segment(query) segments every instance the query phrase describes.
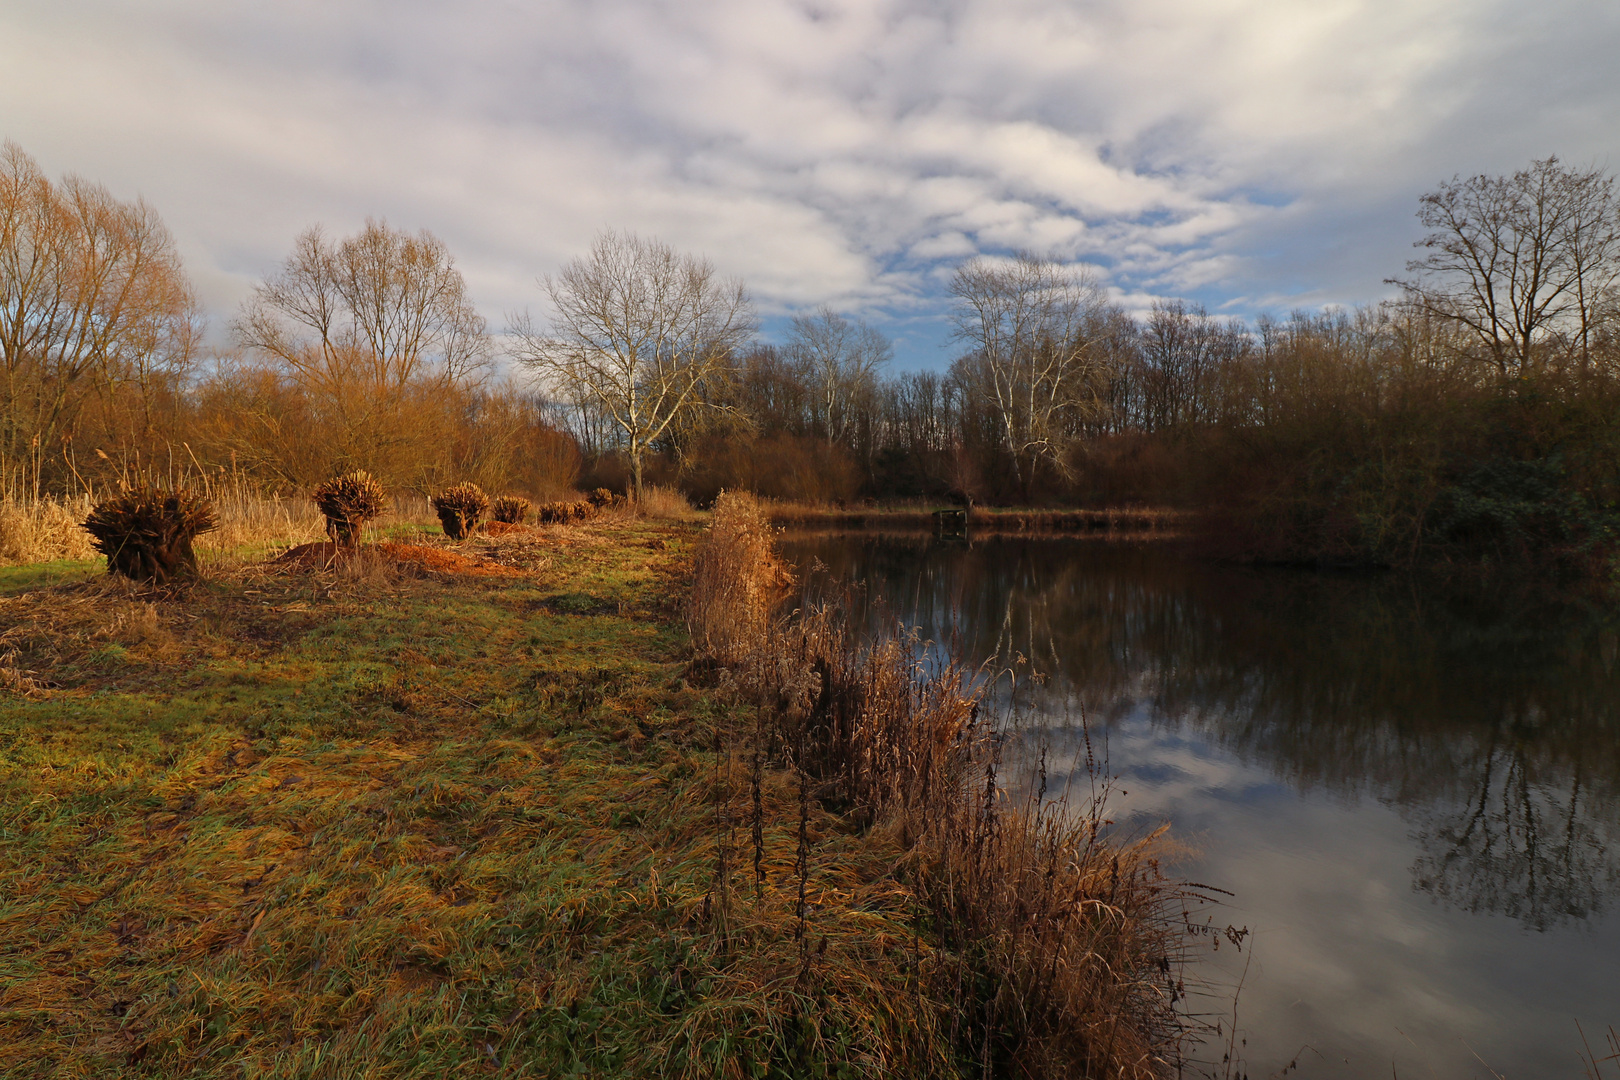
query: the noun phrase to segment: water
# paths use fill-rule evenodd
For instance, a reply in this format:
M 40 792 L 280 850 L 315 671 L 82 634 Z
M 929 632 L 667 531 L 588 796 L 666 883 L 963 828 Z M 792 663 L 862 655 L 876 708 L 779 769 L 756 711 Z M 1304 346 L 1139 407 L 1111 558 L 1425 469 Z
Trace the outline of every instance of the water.
M 1071 720 L 1083 710 L 1117 780 L 1112 817 L 1128 833 L 1165 821 L 1197 851 L 1179 866 L 1181 875 L 1233 891 L 1215 918 L 1253 931 L 1242 955 L 1227 947 L 1198 962 L 1219 993 L 1210 1008 L 1236 1011 L 1242 1073 L 1265 1078 L 1298 1062 L 1297 1077 L 1582 1077 L 1577 1018 L 1593 1041 L 1620 1018 L 1620 843 L 1620 613 L 1609 607 L 1513 595 L 1502 589 L 1442 593 L 1402 579 L 1223 568 L 1182 558 L 1170 547 L 1068 539 L 989 539 L 968 544 L 900 536 L 789 536 L 784 552 L 801 566 L 826 565 L 811 580 L 852 579 L 929 638 L 972 660 L 1023 657 L 1046 678 L 1020 692 L 1050 727 L 1058 773 L 1078 769 Z

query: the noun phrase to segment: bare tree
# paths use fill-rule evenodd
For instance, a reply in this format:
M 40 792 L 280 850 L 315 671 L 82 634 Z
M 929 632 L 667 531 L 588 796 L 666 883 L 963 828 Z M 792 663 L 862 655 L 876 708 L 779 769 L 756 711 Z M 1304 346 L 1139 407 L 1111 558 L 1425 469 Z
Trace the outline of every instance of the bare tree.
M 872 398 L 879 369 L 892 358 L 892 346 L 882 334 L 862 321 L 850 321 L 824 305 L 813 314 L 793 317 L 785 352 L 815 390 L 814 411 L 828 443 L 847 443 L 852 432 L 857 405 Z
M 1530 374 L 1560 355 L 1590 362 L 1592 344 L 1605 322 L 1613 317 L 1620 270 L 1620 213 L 1611 176 L 1599 169 L 1573 170 L 1550 157 L 1510 176 L 1455 177 L 1421 198 L 1418 218 L 1430 232 L 1415 245 L 1429 250 L 1427 257 L 1407 264 L 1411 279 L 1392 279 L 1422 313 L 1463 328 L 1477 358 L 1491 364 L 1502 374 Z
M 1213 422 L 1221 417 L 1220 393 L 1230 364 L 1244 355 L 1248 347 L 1248 335 L 1241 323 L 1212 318 L 1201 305 L 1189 307 L 1183 300 L 1156 301 L 1137 338 L 1142 369 L 1139 379 L 1144 427 L 1153 430 Z
M 0 482 L 13 491 L 26 476 L 37 493 L 46 456 L 61 452 L 71 438 L 81 410 L 92 393 L 133 383 L 142 394 L 145 427 L 151 428 L 150 402 L 157 380 L 178 375 L 190 364 L 197 325 L 194 301 L 171 236 L 155 212 L 143 202 L 121 203 L 101 187 L 71 176 L 54 186 L 17 144 L 7 142 L 0 151 Z
M 426 231 L 412 235 L 369 219 L 360 234 L 333 244 L 317 226 L 297 237 L 293 252 L 276 274 L 257 287 L 234 327 L 239 344 L 269 361 L 307 394 L 336 440 L 331 470 L 362 468 L 398 478 L 401 463 L 392 458 L 398 448 L 422 435 L 415 422 L 436 395 L 473 388 L 487 372 L 491 355 L 485 322 L 469 301 L 463 278 L 441 241 Z
M 702 390 L 732 359 L 756 327 L 742 282 L 720 277 L 708 260 L 679 253 L 660 241 L 609 230 L 599 234 L 588 256 L 571 261 L 559 274 L 540 280 L 554 312 L 548 333 L 537 330 L 527 316 L 515 320 L 516 358 L 560 391 L 576 394 L 597 405 L 623 436 L 637 496 L 643 488 L 643 458 L 648 447 L 686 413 L 706 404 Z
M 962 376 L 973 375 L 992 400 L 1004 447 L 1012 459 L 1017 481 L 1027 494 L 1042 461 L 1061 472 L 1068 470 L 1066 452 L 1083 418 L 1099 408 L 1100 361 L 1092 349 L 1093 338 L 1108 309 L 1103 292 L 1086 271 L 1023 252 L 1008 262 L 977 257 L 958 268 L 950 289 L 956 300 L 955 335 L 973 348 Z

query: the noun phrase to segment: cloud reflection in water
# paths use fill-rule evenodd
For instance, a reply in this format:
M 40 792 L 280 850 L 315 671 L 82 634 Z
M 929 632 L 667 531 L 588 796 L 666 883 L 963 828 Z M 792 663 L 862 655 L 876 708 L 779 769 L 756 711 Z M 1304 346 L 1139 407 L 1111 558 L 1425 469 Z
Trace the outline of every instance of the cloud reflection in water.
M 1019 704 L 1050 718 L 1054 785 L 1083 770 L 1084 746 L 1065 720 L 1085 714 L 1117 780 L 1114 814 L 1123 829 L 1142 830 L 1166 818 L 1199 853 L 1188 873 L 1239 894 L 1219 918 L 1255 929 L 1254 961 L 1239 1004 L 1252 1074 L 1282 1067 L 1306 1043 L 1313 1075 L 1388 1076 L 1391 1066 L 1441 1076 L 1475 1076 L 1477 1051 L 1500 1073 L 1541 1076 L 1557 1061 L 1576 1067 L 1574 1015 L 1595 1027 L 1620 1020 L 1614 956 L 1620 956 L 1620 928 L 1604 916 L 1620 885 L 1620 620 L 1612 611 L 1507 592 L 1446 596 L 1402 580 L 1211 568 L 1159 549 L 1070 540 L 990 540 L 967 546 L 871 536 L 793 540 L 790 553 L 821 558 L 833 577 L 865 582 L 871 610 L 885 606 L 968 659 L 1026 657 L 1047 679 L 1022 681 Z M 1234 982 L 1231 950 L 1211 959 Z

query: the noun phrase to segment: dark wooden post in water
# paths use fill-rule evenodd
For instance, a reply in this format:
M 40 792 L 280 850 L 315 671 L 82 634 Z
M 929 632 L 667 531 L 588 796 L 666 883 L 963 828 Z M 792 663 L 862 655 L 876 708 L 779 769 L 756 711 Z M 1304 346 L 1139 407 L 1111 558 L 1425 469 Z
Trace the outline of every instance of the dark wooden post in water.
M 968 531 L 968 520 L 969 512 L 967 508 L 957 508 L 937 510 L 933 514 L 937 534 L 943 536 L 966 536 Z

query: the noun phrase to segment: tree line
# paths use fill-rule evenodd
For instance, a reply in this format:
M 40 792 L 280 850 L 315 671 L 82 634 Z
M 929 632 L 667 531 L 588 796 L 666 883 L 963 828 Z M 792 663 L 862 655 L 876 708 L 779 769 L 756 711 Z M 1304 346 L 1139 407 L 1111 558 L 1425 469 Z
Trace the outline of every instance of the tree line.
M 153 210 L 74 177 L 53 184 L 17 146 L 0 154 L 0 482 L 9 494 L 58 492 L 173 463 L 234 471 L 268 487 L 308 486 L 337 471 L 368 469 L 392 487 L 428 490 L 457 479 L 544 496 L 578 483 L 639 490 L 645 483 L 675 484 L 703 502 L 727 487 L 808 502 L 908 499 L 1083 505 L 1158 504 L 1200 509 L 1208 541 L 1231 555 L 1286 560 L 1396 564 L 1456 558 L 1605 565 L 1614 546 L 1620 481 L 1620 207 L 1609 172 L 1545 159 L 1509 176 L 1455 177 L 1420 199 L 1418 256 L 1390 283 L 1398 295 L 1378 305 L 1241 321 L 1175 299 L 1125 312 L 1085 269 L 1033 254 L 968 259 L 949 286 L 956 356 L 945 370 L 894 373 L 890 343 L 865 321 L 825 307 L 793 317 L 782 342 L 764 343 L 744 284 L 654 239 L 604 231 L 589 252 L 539 282 L 549 317 L 518 316 L 493 336 L 441 241 L 374 222 L 349 238 L 309 229 L 231 321 L 229 350 L 204 350 L 201 318 L 171 237 Z

